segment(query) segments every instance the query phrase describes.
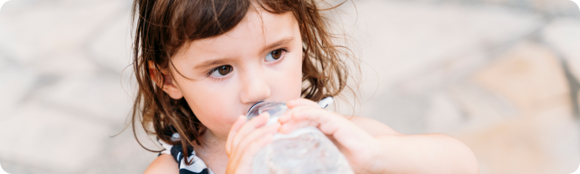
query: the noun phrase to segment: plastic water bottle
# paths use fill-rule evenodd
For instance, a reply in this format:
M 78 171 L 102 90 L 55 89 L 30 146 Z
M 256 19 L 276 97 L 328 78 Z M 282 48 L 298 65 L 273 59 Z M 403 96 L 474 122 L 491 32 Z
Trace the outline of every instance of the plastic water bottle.
M 274 141 L 259 151 L 253 161 L 253 174 L 320 174 L 324 173 L 329 174 L 354 174 L 352 170 L 343 154 L 338 149 L 321 131 L 314 127 L 304 127 L 296 130 L 288 134 L 283 134 L 279 133 L 274 135 Z M 285 103 L 275 102 L 264 102 L 252 106 L 247 115 L 248 120 L 262 113 L 267 112 L 271 115 L 267 125 L 274 123 L 288 110 Z M 318 103 L 324 108 L 332 102 L 332 98 L 325 98 Z

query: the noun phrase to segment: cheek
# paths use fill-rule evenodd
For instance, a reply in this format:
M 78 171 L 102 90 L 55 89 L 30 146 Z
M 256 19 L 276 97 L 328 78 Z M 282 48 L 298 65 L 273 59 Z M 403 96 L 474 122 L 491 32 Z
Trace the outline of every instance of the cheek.
M 220 134 L 227 135 L 231 126 L 237 120 L 238 113 L 234 106 L 236 105 L 235 100 L 232 99 L 234 94 L 228 93 L 234 90 L 212 88 L 208 87 L 198 86 L 197 90 L 192 87 L 190 91 L 184 92 L 184 96 L 190 107 L 196 116 L 204 125 L 215 133 Z
M 236 120 L 237 117 L 232 117 L 230 113 L 224 112 L 226 108 L 221 109 L 219 108 L 206 108 L 202 110 L 205 112 L 197 112 L 200 114 L 196 114 L 196 115 L 201 122 L 209 129 L 216 134 L 223 136 L 227 135 L 228 132 L 231 127 Z
M 301 94 L 302 82 L 302 62 L 300 58 L 299 61 L 296 61 L 293 68 L 292 67 L 291 75 L 288 76 L 291 76 L 290 81 L 293 83 L 289 85 L 292 86 L 293 95 L 294 95 L 298 98 L 299 98 Z
M 273 87 L 273 91 L 275 91 L 274 95 L 278 95 L 282 97 L 276 97 L 283 101 L 287 101 L 299 98 L 301 94 L 302 80 L 302 63 L 301 59 L 299 55 L 293 55 L 292 59 L 288 59 L 284 68 L 276 78 L 275 76 L 276 82 L 275 87 Z

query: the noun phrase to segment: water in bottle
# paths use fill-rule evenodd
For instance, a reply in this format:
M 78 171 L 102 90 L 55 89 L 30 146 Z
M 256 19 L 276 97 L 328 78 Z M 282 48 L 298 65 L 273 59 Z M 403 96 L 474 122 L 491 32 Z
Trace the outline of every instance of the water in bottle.
M 352 174 L 353 172 L 346 159 L 338 149 L 321 131 L 314 127 L 304 127 L 296 130 L 288 134 L 283 134 L 279 133 L 274 135 L 274 141 L 259 151 L 253 161 L 253 174 L 348 174 Z M 254 105 L 250 110 L 247 115 L 248 120 L 262 113 L 267 112 L 270 114 L 270 119 L 266 125 L 274 123 L 288 110 L 285 103 L 273 102 L 265 102 Z M 321 102 L 321 105 L 328 104 Z

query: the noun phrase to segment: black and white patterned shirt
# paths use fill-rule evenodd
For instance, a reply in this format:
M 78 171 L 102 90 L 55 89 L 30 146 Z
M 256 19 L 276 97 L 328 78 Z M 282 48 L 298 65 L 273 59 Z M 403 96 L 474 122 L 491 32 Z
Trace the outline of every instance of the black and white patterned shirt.
M 192 147 L 188 148 L 187 149 L 189 155 L 188 159 L 193 161 L 194 162 L 190 165 L 186 165 L 185 161 L 185 157 L 183 155 L 182 150 L 182 145 L 170 145 L 161 140 L 158 140 L 163 147 L 166 148 L 158 155 L 165 154 L 169 154 L 173 156 L 173 160 L 174 158 L 178 164 L 179 168 L 179 173 L 182 174 L 213 174 L 213 173 L 207 166 L 196 154 L 193 148 Z M 176 134 L 174 134 L 173 138 L 180 137 Z

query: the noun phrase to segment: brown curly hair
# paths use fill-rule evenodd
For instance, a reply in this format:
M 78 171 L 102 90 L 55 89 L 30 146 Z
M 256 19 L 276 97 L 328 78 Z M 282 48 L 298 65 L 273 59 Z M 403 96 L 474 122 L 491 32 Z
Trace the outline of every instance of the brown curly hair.
M 186 148 L 201 143 L 199 138 L 207 128 L 197 118 L 184 98 L 176 100 L 169 97 L 155 81 L 165 81 L 161 75 L 158 79 L 153 79 L 148 69 L 153 68 L 160 74 L 162 69 L 172 66 L 171 57 L 186 44 L 196 40 L 221 35 L 232 29 L 242 20 L 253 2 L 270 13 L 281 13 L 292 12 L 299 25 L 303 46 L 302 80 L 303 82 L 302 97 L 312 100 L 317 101 L 327 96 L 337 96 L 346 86 L 346 81 L 349 75 L 347 64 L 347 60 L 353 60 L 347 48 L 333 43 L 334 35 L 330 34 L 328 20 L 321 12 L 320 5 L 314 0 L 135 0 L 132 13 L 136 18 L 134 48 L 134 59 L 132 65 L 138 85 L 138 89 L 131 115 L 131 123 L 134 135 L 141 146 L 147 150 L 154 152 L 159 152 L 144 147 L 137 137 L 135 125 L 140 124 L 148 135 L 155 135 L 162 141 L 175 145 L 182 145 L 184 156 L 188 156 Z M 171 139 L 174 132 L 180 135 L 180 139 Z M 157 66 L 149 67 L 148 61 L 154 62 Z M 193 162 L 186 160 L 188 165 Z

